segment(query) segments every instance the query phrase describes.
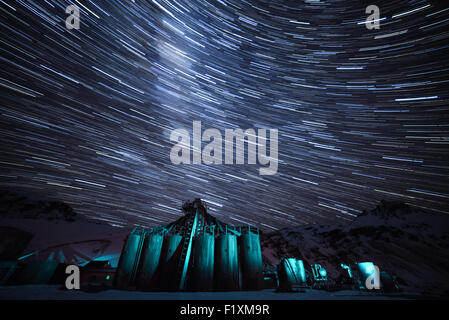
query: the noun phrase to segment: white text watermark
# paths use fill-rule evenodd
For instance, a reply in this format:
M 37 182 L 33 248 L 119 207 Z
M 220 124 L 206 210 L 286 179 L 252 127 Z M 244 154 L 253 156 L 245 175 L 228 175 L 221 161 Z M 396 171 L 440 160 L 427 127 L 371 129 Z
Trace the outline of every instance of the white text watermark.
M 202 132 L 202 128 L 201 121 L 193 121 L 193 138 L 186 129 L 176 129 L 171 132 L 170 136 L 170 140 L 177 143 L 172 148 L 170 154 L 170 159 L 172 163 L 176 165 L 183 164 L 194 164 L 219 165 L 223 164 L 223 153 L 224 155 L 224 164 L 245 164 L 245 143 L 247 147 L 247 164 L 254 165 L 258 163 L 262 166 L 259 170 L 259 175 L 275 175 L 278 170 L 278 129 L 256 129 L 248 129 L 244 131 L 240 128 L 234 129 L 224 129 L 224 138 L 222 134 L 217 128 L 210 128 Z M 235 163 L 234 160 L 234 139 L 235 141 Z M 209 143 L 202 149 L 203 142 Z M 269 143 L 269 156 L 267 153 Z M 267 131 L 269 131 L 269 137 L 267 137 Z M 191 149 L 193 154 L 191 158 Z

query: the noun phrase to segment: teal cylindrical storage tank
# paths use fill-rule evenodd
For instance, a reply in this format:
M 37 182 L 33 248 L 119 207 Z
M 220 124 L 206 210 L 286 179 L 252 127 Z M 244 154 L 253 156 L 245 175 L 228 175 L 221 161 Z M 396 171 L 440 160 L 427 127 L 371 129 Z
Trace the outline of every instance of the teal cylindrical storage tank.
M 203 233 L 194 238 L 194 247 L 193 256 L 189 280 L 191 290 L 196 291 L 212 291 L 214 286 L 214 249 L 215 239 L 214 235 L 207 233 Z
M 232 234 L 224 234 L 217 238 L 215 249 L 215 289 L 219 291 L 234 291 L 240 289 L 239 282 L 239 267 L 238 254 L 237 237 Z
M 251 232 L 251 230 L 247 230 L 249 231 L 241 235 L 239 239 L 240 253 L 240 257 L 242 273 L 242 290 L 259 290 L 262 288 L 263 280 L 263 269 L 262 256 L 259 235 L 258 233 Z
M 159 287 L 163 290 L 178 290 L 178 283 L 176 283 L 176 277 L 179 260 L 180 256 L 182 236 L 179 234 L 173 234 L 166 237 L 164 241 L 163 248 L 163 253 L 161 259 L 161 274 L 159 283 Z
M 157 273 L 161 255 L 164 236 L 161 234 L 155 233 L 151 233 L 146 236 L 144 241 L 136 283 L 138 290 L 147 290 L 156 289 L 157 285 Z
M 297 284 L 305 284 L 307 280 L 306 279 L 306 274 L 304 264 L 302 260 L 300 260 L 293 258 L 289 258 L 283 263 L 286 263 L 286 269 L 290 270 L 289 275 L 290 279 L 288 280 L 292 283 Z
M 143 238 L 141 234 L 136 233 L 132 232 L 133 233 L 129 234 L 126 241 L 121 254 L 118 265 L 115 280 L 115 286 L 122 289 L 131 286 L 133 283 L 137 269 L 138 263 L 140 257 L 142 242 Z

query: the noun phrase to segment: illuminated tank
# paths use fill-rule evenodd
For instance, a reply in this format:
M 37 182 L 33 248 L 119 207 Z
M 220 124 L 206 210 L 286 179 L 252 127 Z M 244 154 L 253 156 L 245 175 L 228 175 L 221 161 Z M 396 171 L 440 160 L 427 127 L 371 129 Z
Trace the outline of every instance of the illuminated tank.
M 194 201 L 184 203 L 183 208 L 185 215 L 176 221 L 164 226 L 151 229 L 136 228 L 127 236 L 120 258 L 115 279 L 115 286 L 120 289 L 135 289 L 147 291 L 215 291 L 258 290 L 262 289 L 263 281 L 263 267 L 259 231 L 256 227 L 237 227 L 222 222 L 207 213 L 207 208 L 199 198 Z
M 277 272 L 279 279 L 279 290 L 282 291 L 293 291 L 291 290 L 307 287 L 307 277 L 305 267 L 303 261 L 295 258 L 282 258 L 279 265 L 277 267 Z
M 232 233 L 226 233 L 219 236 L 216 243 L 215 248 L 216 253 L 215 272 L 214 278 L 215 282 L 215 287 L 225 291 L 232 291 L 240 289 L 239 272 L 239 256 L 237 240 L 237 236 Z

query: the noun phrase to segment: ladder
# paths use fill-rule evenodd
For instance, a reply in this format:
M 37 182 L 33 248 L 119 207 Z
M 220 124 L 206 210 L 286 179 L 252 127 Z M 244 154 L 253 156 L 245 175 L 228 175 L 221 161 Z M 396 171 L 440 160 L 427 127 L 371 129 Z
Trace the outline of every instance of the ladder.
M 192 247 L 193 238 L 198 224 L 198 210 L 196 210 L 194 214 L 191 214 L 187 222 L 186 228 L 183 239 L 182 249 L 178 266 L 177 271 L 177 283 L 179 283 L 179 290 L 185 290 L 186 279 Z

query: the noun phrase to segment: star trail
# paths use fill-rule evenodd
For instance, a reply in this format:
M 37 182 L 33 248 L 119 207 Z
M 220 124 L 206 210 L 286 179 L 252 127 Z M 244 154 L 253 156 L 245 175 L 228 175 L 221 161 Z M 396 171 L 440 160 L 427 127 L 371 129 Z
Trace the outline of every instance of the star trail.
M 350 0 L 310 1 L 176 0 L 94 1 L 0 0 L 1 47 L 0 96 L 0 188 L 27 192 L 64 201 L 81 214 L 119 226 L 166 224 L 180 216 L 182 202 L 199 197 L 206 201 L 211 214 L 228 223 L 255 225 L 267 231 L 297 224 L 352 221 L 362 210 L 372 208 L 382 199 L 400 200 L 412 205 L 449 214 L 449 187 L 449 10 L 442 1 L 396 0 L 371 2 Z M 170 162 L 170 132 L 181 127 L 191 131 L 193 121 L 200 121 L 207 128 L 262 128 L 279 130 L 279 167 L 276 176 L 260 176 L 255 165 L 175 165 Z M 366 26 L 366 7 L 373 4 L 380 8 L 379 29 L 369 30 Z M 69 4 L 80 8 L 80 29 L 67 30 L 65 23 Z

